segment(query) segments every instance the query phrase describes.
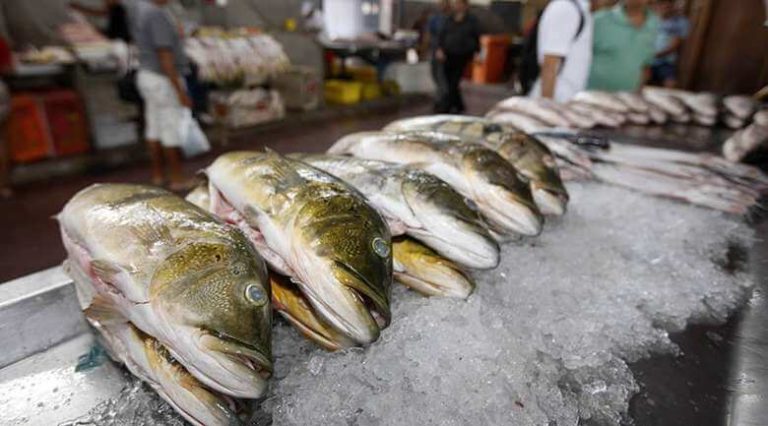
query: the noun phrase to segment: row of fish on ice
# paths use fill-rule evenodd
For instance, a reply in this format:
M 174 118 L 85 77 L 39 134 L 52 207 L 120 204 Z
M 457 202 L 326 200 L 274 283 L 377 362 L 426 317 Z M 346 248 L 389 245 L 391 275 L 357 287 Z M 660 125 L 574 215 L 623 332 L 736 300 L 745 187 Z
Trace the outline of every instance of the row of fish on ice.
M 371 344 L 390 322 L 390 289 L 393 279 L 425 295 L 465 298 L 475 289 L 466 269 L 493 269 L 499 262 L 500 242 L 541 233 L 544 214 L 563 215 L 569 198 L 550 151 L 534 138 L 482 119 L 467 122 L 445 116 L 437 122 L 409 121 L 391 124 L 390 129 L 422 130 L 411 132 L 366 132 L 343 137 L 325 155 L 295 154 L 283 156 L 273 152 L 233 152 L 222 155 L 205 170 L 208 184 L 193 190 L 185 200 L 155 187 L 124 184 L 96 184 L 74 195 L 57 218 L 68 257 L 64 266 L 75 282 L 85 316 L 98 331 L 111 356 L 143 380 L 192 424 L 232 424 L 243 420 L 254 400 L 264 396 L 272 370 L 271 347 L 272 309 L 277 311 L 306 336 L 329 350 Z
M 759 109 L 759 104 L 747 97 L 737 96 L 725 97 L 720 101 L 713 94 L 649 87 L 642 90 L 642 94 L 587 91 L 578 94 L 568 104 L 559 104 L 550 100 L 513 97 L 500 102 L 486 115 L 492 121 L 509 125 L 535 135 L 557 155 L 564 179 L 593 179 L 657 196 L 672 198 L 707 207 L 743 215 L 758 203 L 768 183 L 759 170 L 734 163 L 768 140 L 768 109 Z M 684 122 L 694 119 L 714 125 L 722 110 L 727 110 L 730 115 L 740 117 L 748 126 L 736 132 L 723 146 L 724 157 L 706 154 L 695 154 L 672 150 L 613 144 L 603 141 L 595 146 L 590 139 L 579 135 L 579 131 L 597 126 L 616 127 L 628 122 L 639 124 L 662 124 L 669 120 Z
M 536 132 L 554 127 L 561 128 L 589 129 L 597 127 L 615 128 L 626 124 L 641 125 L 662 125 L 668 122 L 693 124 L 710 127 L 720 124 L 737 131 L 724 143 L 722 153 L 725 158 L 734 162 L 742 161 L 748 155 L 768 144 L 768 109 L 751 97 L 740 95 L 720 97 L 710 93 L 697 93 L 676 89 L 645 87 L 640 94 L 627 92 L 612 93 L 596 91 L 586 91 L 577 94 L 572 101 L 562 104 L 549 100 L 514 97 L 498 103 L 486 116 L 496 121 L 509 123 L 528 132 Z

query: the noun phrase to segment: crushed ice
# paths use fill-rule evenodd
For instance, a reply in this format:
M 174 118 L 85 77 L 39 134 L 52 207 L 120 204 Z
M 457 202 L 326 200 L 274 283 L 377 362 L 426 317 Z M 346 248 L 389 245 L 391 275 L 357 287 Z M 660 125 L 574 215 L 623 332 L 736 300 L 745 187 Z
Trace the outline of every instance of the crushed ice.
M 263 408 L 272 411 L 275 424 L 356 424 L 365 425 L 458 424 L 579 424 L 579 418 L 617 425 L 626 414 L 629 400 L 639 389 L 626 363 L 656 353 L 668 353 L 676 350 L 667 333 L 683 329 L 688 322 L 721 322 L 748 296 L 752 281 L 746 270 L 726 267 L 734 247 L 744 252 L 751 246 L 752 230 L 736 217 L 603 185 L 574 183 L 568 186 L 573 197 L 566 216 L 549 222 L 540 237 L 504 247 L 500 268 L 477 274 L 477 292 L 467 301 L 427 299 L 397 287 L 393 295 L 393 323 L 369 349 L 330 354 L 312 349 L 285 325 L 275 335 L 278 377 Z
M 275 425 L 334 424 L 380 425 L 453 424 L 577 425 L 582 419 L 603 424 L 618 424 L 625 418 L 630 398 L 640 390 L 626 363 L 653 354 L 675 352 L 667 332 L 682 330 L 688 322 L 721 322 L 748 297 L 753 282 L 736 255 L 751 247 L 752 230 L 738 218 L 713 211 L 641 195 L 623 189 L 592 183 L 572 183 L 570 209 L 564 217 L 550 220 L 540 237 L 505 246 L 499 269 L 476 274 L 478 289 L 468 301 L 427 299 L 396 286 L 393 296 L 393 323 L 372 347 L 328 354 L 302 338 L 282 321 L 276 328 L 274 338 L 276 368 L 270 395 L 261 405 L 258 424 L 271 417 Z M 143 417 L 135 408 L 156 404 L 128 404 L 135 421 Z M 152 392 L 143 387 L 137 393 L 147 399 Z M 105 411 L 114 414 L 114 404 Z

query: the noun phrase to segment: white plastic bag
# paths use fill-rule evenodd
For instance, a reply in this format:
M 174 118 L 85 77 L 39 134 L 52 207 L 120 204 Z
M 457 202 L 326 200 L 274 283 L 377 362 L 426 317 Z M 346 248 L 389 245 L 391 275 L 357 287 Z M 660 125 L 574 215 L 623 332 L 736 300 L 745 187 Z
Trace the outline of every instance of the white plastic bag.
M 185 109 L 179 122 L 179 133 L 181 144 L 181 148 L 182 152 L 187 159 L 207 152 L 211 149 L 208 139 L 192 115 L 191 110 Z

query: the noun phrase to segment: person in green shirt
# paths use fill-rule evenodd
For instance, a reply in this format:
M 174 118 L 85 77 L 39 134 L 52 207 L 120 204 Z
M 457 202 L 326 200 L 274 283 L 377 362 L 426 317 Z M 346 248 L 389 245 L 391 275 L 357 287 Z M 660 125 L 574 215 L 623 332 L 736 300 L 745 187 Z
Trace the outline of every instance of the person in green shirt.
M 655 56 L 655 43 L 659 26 L 659 18 L 649 9 L 649 0 L 624 0 L 612 8 L 596 12 L 594 16 L 593 59 L 587 87 L 591 90 L 618 91 L 636 91 L 650 78 L 650 66 Z

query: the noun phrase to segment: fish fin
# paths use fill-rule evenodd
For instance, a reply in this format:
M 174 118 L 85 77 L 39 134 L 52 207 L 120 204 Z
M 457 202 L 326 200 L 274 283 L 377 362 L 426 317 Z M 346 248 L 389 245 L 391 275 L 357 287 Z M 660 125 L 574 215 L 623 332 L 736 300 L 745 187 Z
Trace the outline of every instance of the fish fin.
M 106 326 L 129 322 L 119 311 L 116 305 L 110 300 L 102 294 L 96 294 L 91 301 L 90 305 L 84 309 L 84 314 L 93 321 L 97 322 L 99 325 Z
M 92 272 L 99 278 L 103 281 L 107 283 L 111 283 L 114 281 L 114 277 L 122 271 L 119 265 L 117 265 L 109 261 L 97 259 L 93 259 L 90 264 Z
M 157 221 L 152 224 L 148 223 L 142 223 L 133 225 L 133 229 L 135 234 L 147 249 L 150 249 L 156 242 L 161 241 L 173 242 L 174 239 L 169 228 L 161 222 L 161 218 L 159 216 Z

